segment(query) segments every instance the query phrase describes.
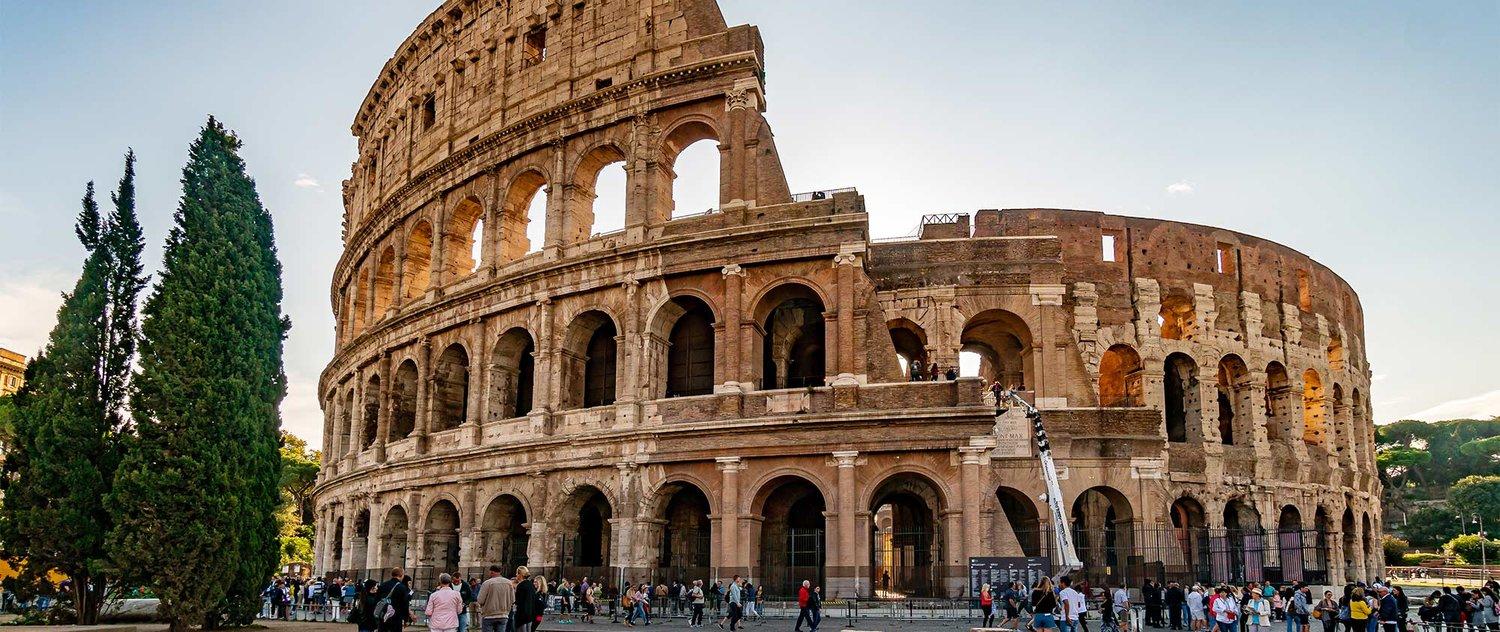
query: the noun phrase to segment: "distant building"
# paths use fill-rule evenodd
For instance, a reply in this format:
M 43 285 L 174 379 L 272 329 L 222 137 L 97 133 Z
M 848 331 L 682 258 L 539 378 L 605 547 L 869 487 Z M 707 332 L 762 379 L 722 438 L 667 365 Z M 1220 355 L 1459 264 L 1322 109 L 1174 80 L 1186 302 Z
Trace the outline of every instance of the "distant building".
M 0 347 L 0 396 L 5 396 L 13 394 L 19 390 L 23 383 L 26 364 L 26 356 Z

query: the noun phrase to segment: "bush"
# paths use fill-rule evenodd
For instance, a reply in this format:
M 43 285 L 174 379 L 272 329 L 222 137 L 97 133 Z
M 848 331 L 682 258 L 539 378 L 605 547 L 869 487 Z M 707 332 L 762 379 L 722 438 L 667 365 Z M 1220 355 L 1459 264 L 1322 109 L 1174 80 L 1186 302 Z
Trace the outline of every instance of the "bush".
M 1394 536 L 1387 534 L 1382 537 L 1382 548 L 1386 565 L 1400 565 L 1406 552 L 1410 549 L 1410 543 Z
M 1433 553 L 1409 553 L 1402 556 L 1401 563 L 1402 566 L 1420 566 L 1425 562 L 1436 559 L 1442 559 L 1446 557 L 1445 555 Z
M 1444 545 L 1444 551 L 1457 556 L 1463 561 L 1470 564 L 1479 564 L 1484 558 L 1493 558 L 1500 553 L 1500 541 L 1489 539 L 1482 540 L 1479 535 L 1463 535 L 1453 538 Z

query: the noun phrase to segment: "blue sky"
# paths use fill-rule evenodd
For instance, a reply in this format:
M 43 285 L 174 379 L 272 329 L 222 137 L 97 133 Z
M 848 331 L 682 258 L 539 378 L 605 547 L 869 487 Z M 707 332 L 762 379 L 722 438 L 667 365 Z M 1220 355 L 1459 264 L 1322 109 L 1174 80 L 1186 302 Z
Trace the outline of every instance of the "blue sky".
M 1065 3 L 724 0 L 727 20 L 760 25 L 767 51 L 769 116 L 793 191 L 856 185 L 865 196 L 876 236 L 906 234 L 923 213 L 1006 207 L 1067 207 L 1205 223 L 1256 234 L 1295 247 L 1342 273 L 1365 304 L 1377 420 L 1500 414 L 1497 253 L 1500 220 L 1500 3 Z M 284 411 L 289 429 L 316 440 L 322 423 L 313 394 L 318 373 L 333 351 L 328 281 L 340 249 L 340 185 L 355 154 L 351 118 L 381 65 L 434 4 L 413 2 L 170 1 L 0 3 L 0 345 L 32 354 L 44 341 L 61 291 L 71 286 L 82 256 L 70 228 L 86 180 L 112 189 L 127 145 L 139 153 L 139 203 L 154 268 L 174 209 L 187 145 L 210 112 L 245 139 L 245 159 L 276 222 L 293 330 L 286 349 L 291 392 Z

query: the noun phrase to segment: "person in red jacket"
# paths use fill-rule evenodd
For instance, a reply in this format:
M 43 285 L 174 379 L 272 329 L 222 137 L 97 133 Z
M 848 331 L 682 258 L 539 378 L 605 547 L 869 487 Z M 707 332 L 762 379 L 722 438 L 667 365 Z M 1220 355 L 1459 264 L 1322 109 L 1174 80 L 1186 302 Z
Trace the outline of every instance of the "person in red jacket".
M 795 632 L 801 632 L 801 626 L 803 621 L 807 621 L 810 626 L 815 626 L 809 609 L 810 589 L 810 581 L 804 580 L 799 588 L 797 601 L 799 606 L 799 615 L 794 627 Z

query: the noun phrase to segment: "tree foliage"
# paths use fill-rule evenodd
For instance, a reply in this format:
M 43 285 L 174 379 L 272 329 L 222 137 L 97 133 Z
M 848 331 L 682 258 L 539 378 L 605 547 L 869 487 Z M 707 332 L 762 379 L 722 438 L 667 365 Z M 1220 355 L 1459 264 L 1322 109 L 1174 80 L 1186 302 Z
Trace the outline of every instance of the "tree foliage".
M 1470 534 L 1455 537 L 1444 545 L 1444 550 L 1450 554 L 1458 556 L 1462 561 L 1471 564 L 1479 564 L 1484 561 L 1494 561 L 1496 555 L 1500 550 L 1500 540 L 1484 539 L 1477 535 Z
M 1410 548 L 1410 543 L 1406 541 L 1389 534 L 1387 534 L 1382 537 L 1382 547 L 1385 563 L 1389 566 L 1397 566 L 1402 564 L 1406 553 Z
M 1463 532 L 1461 526 L 1454 510 L 1442 504 L 1419 508 L 1406 514 L 1404 525 L 1397 521 L 1388 522 L 1386 527 L 1394 527 L 1413 545 L 1420 547 L 1437 547 Z
M 1377 465 L 1386 476 L 1388 481 L 1397 487 L 1405 487 L 1408 476 L 1412 471 L 1430 464 L 1432 457 L 1431 452 L 1397 445 L 1380 451 L 1377 455 Z
M 161 598 L 161 611 L 178 631 L 190 622 L 211 626 L 250 622 L 259 606 L 259 591 L 279 560 L 279 540 L 274 514 L 280 498 L 279 403 L 286 393 L 281 350 L 289 325 L 281 313 L 281 275 L 271 223 L 238 153 L 241 141 L 211 116 L 191 148 L 182 176 L 183 193 L 165 246 L 163 270 L 145 305 L 139 366 L 131 405 L 135 429 L 110 502 L 117 523 L 109 538 L 110 552 Z
M 1477 516 L 1483 519 L 1489 528 L 1500 528 L 1496 521 L 1500 519 L 1500 476 L 1468 476 L 1458 481 L 1450 490 L 1448 496 L 1448 504 L 1460 515 L 1467 519 Z
M 3 480 L 4 504 L 0 514 L 0 536 L 6 544 L 6 556 L 23 571 L 12 583 L 35 588 L 47 584 L 49 571 L 58 571 L 72 578 L 76 623 L 95 624 L 110 578 L 111 562 L 104 547 L 112 516 L 106 504 L 120 460 L 123 407 L 138 334 L 136 327 L 136 300 L 145 283 L 140 258 L 143 242 L 134 207 L 134 153 L 129 152 L 117 191 L 111 196 L 114 208 L 106 219 L 100 215 L 92 183 L 88 184 L 74 232 L 88 253 L 79 280 L 65 297 L 46 347 L 28 367 L 26 384 L 16 397 L 9 418 L 12 434 Z
M 313 556 L 311 543 L 314 535 L 313 530 L 308 524 L 312 519 L 310 491 L 316 482 L 321 456 L 319 451 L 309 449 L 305 440 L 282 430 L 281 437 L 281 494 L 282 504 L 276 513 L 279 530 L 279 538 L 282 566 L 294 562 L 313 563 Z
M 1431 459 L 1425 464 L 1415 464 L 1407 474 L 1416 485 L 1437 492 L 1425 494 L 1429 497 L 1441 497 L 1441 492 L 1467 475 L 1500 475 L 1500 463 L 1487 454 L 1466 452 L 1461 447 L 1474 440 L 1500 437 L 1500 418 L 1487 420 L 1456 420 L 1433 422 L 1406 420 L 1377 427 L 1377 442 L 1382 451 L 1397 447 L 1414 449 L 1428 453 Z

